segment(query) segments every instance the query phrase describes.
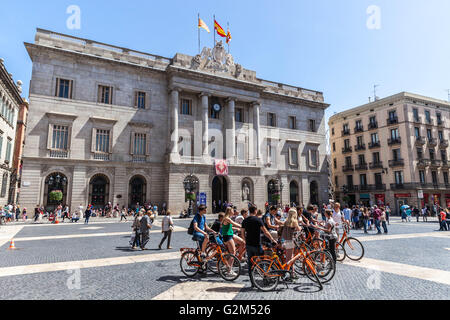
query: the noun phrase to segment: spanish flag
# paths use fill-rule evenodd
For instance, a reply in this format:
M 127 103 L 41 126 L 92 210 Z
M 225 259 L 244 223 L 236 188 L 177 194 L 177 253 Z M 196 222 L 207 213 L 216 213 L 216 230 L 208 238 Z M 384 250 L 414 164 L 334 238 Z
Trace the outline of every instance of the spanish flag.
M 225 38 L 227 37 L 227 32 L 226 34 L 222 27 L 218 24 L 216 20 L 214 20 L 214 27 L 217 32 L 218 35 Z
M 226 43 L 228 44 L 231 40 L 232 39 L 230 31 L 228 29 L 226 37 Z
M 206 30 L 209 34 L 210 32 L 210 31 L 208 27 L 204 21 L 203 20 L 199 18 L 198 24 L 198 28 L 202 28 Z

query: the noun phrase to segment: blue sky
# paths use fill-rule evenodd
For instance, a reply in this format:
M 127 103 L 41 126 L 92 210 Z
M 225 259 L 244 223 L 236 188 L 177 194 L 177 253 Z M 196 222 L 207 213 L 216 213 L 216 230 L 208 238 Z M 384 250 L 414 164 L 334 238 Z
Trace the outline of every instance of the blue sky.
M 259 78 L 286 83 L 324 92 L 325 100 L 332 105 L 327 111 L 327 118 L 336 112 L 366 103 L 369 96 L 373 96 L 373 85 L 378 84 L 377 95 L 383 97 L 403 91 L 407 91 L 447 100 L 446 89 L 450 89 L 450 0 L 341 0 L 285 0 L 275 1 L 263 0 L 153 1 L 75 0 L 33 1 L 25 0 L 19 1 L 1 0 L 0 23 L 0 55 L 15 79 L 24 81 L 24 95 L 28 97 L 28 86 L 31 74 L 31 62 L 22 42 L 33 42 L 36 27 L 47 29 L 168 57 L 173 57 L 176 52 L 194 55 L 198 51 L 197 29 L 197 12 L 213 30 L 213 13 L 223 28 L 229 22 L 232 35 L 231 51 L 236 62 L 242 64 L 244 68 L 255 70 Z M 66 26 L 67 15 L 66 10 L 69 5 L 78 5 L 81 10 L 81 30 L 69 30 Z M 368 30 L 366 23 L 369 17 L 366 11 L 371 4 L 380 7 L 381 28 L 377 30 Z M 213 46 L 213 36 L 202 30 L 202 46 Z

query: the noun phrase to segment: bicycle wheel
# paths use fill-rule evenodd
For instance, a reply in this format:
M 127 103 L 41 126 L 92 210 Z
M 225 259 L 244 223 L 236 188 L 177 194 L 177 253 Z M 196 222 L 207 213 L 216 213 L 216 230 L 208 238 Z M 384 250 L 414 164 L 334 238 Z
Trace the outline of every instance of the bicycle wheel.
M 346 251 L 344 247 L 341 243 L 337 242 L 336 243 L 336 247 L 335 251 L 336 255 L 336 260 L 340 262 L 341 262 L 345 259 L 346 255 Z
M 304 258 L 305 257 L 301 256 L 296 260 L 294 262 L 294 266 L 293 264 L 294 272 L 300 275 L 304 276 L 306 274 L 302 271 L 304 270 L 303 268 Z M 306 252 L 310 252 L 311 250 L 311 249 L 306 243 L 302 243 L 301 245 L 302 247 L 301 248 Z M 296 255 L 301 251 L 298 251 L 302 249 L 299 248 L 294 251 L 294 255 Z
M 193 251 L 187 251 L 182 254 L 180 261 L 180 266 L 183 273 L 188 277 L 194 277 L 199 271 L 200 267 L 200 263 L 199 263 L 195 252 Z
M 207 267 L 208 269 L 209 270 L 215 274 L 217 274 L 219 273 L 217 265 L 218 264 L 217 255 L 216 249 L 212 247 L 208 247 L 206 250 Z
M 229 281 L 233 281 L 237 279 L 240 275 L 241 269 L 241 264 L 238 258 L 235 256 L 227 253 L 218 258 L 218 263 L 217 265 L 219 274 L 224 280 Z
M 314 250 L 322 250 L 326 248 L 326 244 L 325 240 L 316 238 L 314 239 L 312 239 L 310 247 Z
M 314 264 L 311 260 L 311 259 L 308 254 L 305 260 L 304 267 L 304 271 L 308 278 L 319 285 L 321 291 L 323 288 L 323 286 L 320 279 L 319 278 L 316 270 L 314 266 Z
M 252 275 L 253 283 L 259 290 L 266 292 L 274 290 L 277 286 L 279 281 L 279 276 L 274 275 L 270 276 L 267 274 L 268 272 L 273 273 L 277 271 L 278 269 L 275 264 L 270 266 L 272 262 L 268 260 L 263 260 L 254 265 L 251 271 Z
M 331 254 L 327 251 L 312 251 L 309 256 L 313 263 L 316 270 L 317 274 L 320 279 L 322 283 L 326 283 L 330 281 L 334 277 L 336 270 L 336 266 Z
M 358 261 L 362 259 L 364 255 L 364 248 L 361 242 L 357 239 L 352 237 L 348 237 L 344 242 L 344 247 L 346 255 L 349 259 L 354 261 Z

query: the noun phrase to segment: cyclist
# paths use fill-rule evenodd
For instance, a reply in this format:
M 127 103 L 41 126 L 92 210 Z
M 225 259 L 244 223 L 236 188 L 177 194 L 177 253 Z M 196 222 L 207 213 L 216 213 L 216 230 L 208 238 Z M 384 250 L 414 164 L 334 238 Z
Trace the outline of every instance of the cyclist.
M 193 219 L 193 224 L 194 230 L 193 237 L 194 241 L 198 241 L 201 249 L 201 257 L 204 258 L 206 257 L 205 251 L 209 242 L 208 232 L 214 233 L 215 237 L 218 233 L 211 229 L 206 223 L 206 218 L 205 216 L 207 207 L 201 204 L 198 209 L 198 214 L 195 215 Z
M 291 208 L 288 212 L 288 216 L 282 228 L 281 238 L 283 248 L 285 249 L 286 261 L 290 261 L 292 259 L 295 246 L 293 239 L 294 237 L 294 232 L 302 230 L 301 229 L 298 222 L 297 209 Z M 293 272 L 290 274 L 295 277 Z M 293 267 L 292 269 L 291 271 L 293 271 Z
M 314 228 L 318 223 L 318 221 L 313 217 L 314 208 L 312 205 L 308 205 L 307 210 L 303 210 L 302 216 L 307 226 L 304 227 L 306 235 L 309 233 L 315 237 L 315 238 L 319 238 L 318 231 Z
M 266 214 L 264 214 L 263 218 L 263 222 L 266 229 L 271 233 L 275 240 L 276 239 L 278 238 L 277 230 L 279 229 L 279 225 L 282 224 L 280 220 L 276 218 L 277 209 L 276 206 L 271 206 Z M 267 239 L 265 236 L 264 241 L 268 242 L 268 237 Z
M 332 210 L 327 209 L 326 211 L 325 209 L 326 222 L 324 227 L 320 227 L 318 226 L 317 228 L 325 232 L 325 236 L 328 240 L 328 249 L 330 252 L 335 262 L 336 262 L 336 242 L 338 238 L 338 235 L 336 231 L 336 224 L 332 216 L 333 214 Z
M 237 228 L 241 228 L 241 225 L 233 221 L 231 218 L 234 213 L 233 209 L 229 206 L 226 210 L 225 214 L 221 223 L 221 234 L 224 242 L 228 250 L 231 255 L 235 255 L 236 250 L 236 246 L 235 241 L 237 242 L 240 247 L 243 247 L 245 243 L 239 236 L 234 235 L 233 227 Z M 230 275 L 235 276 L 234 271 L 230 270 Z M 232 258 L 230 258 L 230 263 L 232 262 Z

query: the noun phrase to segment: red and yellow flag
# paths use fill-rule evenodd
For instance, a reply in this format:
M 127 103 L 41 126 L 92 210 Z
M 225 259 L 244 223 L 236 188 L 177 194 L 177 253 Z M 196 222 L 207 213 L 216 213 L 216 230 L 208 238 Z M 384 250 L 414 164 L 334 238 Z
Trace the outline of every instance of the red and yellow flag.
M 230 31 L 228 29 L 226 37 L 226 43 L 228 44 L 231 40 L 232 39 Z
M 209 33 L 210 33 L 210 31 L 208 27 L 205 22 L 201 19 L 199 18 L 198 26 L 199 28 L 203 28 L 205 30 Z
M 216 20 L 214 20 L 214 27 L 218 35 L 222 37 L 227 38 L 227 33 L 225 33 L 225 32 L 221 26 L 220 26 Z

